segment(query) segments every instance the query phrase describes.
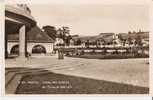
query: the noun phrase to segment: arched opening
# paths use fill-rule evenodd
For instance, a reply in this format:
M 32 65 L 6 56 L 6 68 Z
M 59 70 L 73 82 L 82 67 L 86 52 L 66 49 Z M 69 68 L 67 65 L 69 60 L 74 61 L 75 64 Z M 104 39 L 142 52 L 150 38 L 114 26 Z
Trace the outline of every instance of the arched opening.
M 19 53 L 19 45 L 16 45 L 12 47 L 10 54 L 13 55 L 18 55 Z
M 35 54 L 40 54 L 44 53 L 45 55 L 46 51 L 46 50 L 44 46 L 40 45 L 37 45 L 32 48 L 32 53 Z

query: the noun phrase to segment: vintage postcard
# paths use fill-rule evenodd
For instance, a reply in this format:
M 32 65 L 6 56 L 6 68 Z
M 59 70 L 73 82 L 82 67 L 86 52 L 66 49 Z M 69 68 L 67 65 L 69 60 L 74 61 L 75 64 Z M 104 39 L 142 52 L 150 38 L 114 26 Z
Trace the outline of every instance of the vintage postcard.
M 150 33 L 149 18 L 149 5 L 145 3 L 143 4 L 114 4 L 92 3 L 89 4 L 85 3 L 48 3 L 44 4 L 24 3 L 16 3 L 12 4 L 5 4 L 5 77 L 5 95 L 14 94 L 31 94 L 35 95 L 40 94 L 50 94 L 48 95 L 57 94 L 149 94 L 149 47 L 150 49 L 149 40 Z

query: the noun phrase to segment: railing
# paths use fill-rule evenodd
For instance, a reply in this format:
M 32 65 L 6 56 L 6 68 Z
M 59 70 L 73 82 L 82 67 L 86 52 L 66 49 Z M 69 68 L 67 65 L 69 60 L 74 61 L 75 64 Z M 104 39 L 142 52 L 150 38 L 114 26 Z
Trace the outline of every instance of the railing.
M 103 48 L 108 49 L 123 49 L 134 48 L 141 47 L 139 46 L 134 46 L 132 45 L 128 46 L 130 45 L 121 46 L 115 45 L 117 46 L 113 45 L 104 45 L 106 46 L 102 45 L 98 46 L 94 45 L 89 45 L 88 47 L 83 45 L 72 45 L 70 46 L 54 46 L 54 49 L 64 48 L 67 49 L 82 49 L 80 48 L 84 49 L 82 48 L 87 49 L 105 49 Z M 142 46 L 142 48 L 148 48 L 149 50 L 149 46 Z
M 62 48 L 64 53 L 69 53 L 73 55 L 77 54 L 81 55 L 79 54 L 107 54 L 111 53 L 109 54 L 117 53 L 115 54 L 122 53 L 127 53 L 140 54 L 144 54 L 148 56 L 149 56 L 149 46 L 141 46 L 143 47 L 137 46 L 119 46 L 107 45 L 98 47 L 94 46 L 91 46 L 87 47 L 83 46 L 79 45 L 81 46 L 54 46 L 54 49 L 55 51 Z

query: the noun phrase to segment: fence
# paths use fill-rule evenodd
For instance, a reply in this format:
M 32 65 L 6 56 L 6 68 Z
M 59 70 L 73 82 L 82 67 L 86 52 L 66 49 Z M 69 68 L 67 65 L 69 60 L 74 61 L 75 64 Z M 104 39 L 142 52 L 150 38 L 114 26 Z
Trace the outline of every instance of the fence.
M 140 46 L 142 47 L 138 46 L 140 47 L 136 46 L 119 46 L 107 45 L 105 46 L 99 46 L 101 47 L 91 46 L 87 47 L 83 46 L 61 46 L 63 47 L 59 46 L 54 46 L 54 49 L 55 51 L 59 49 L 60 48 L 62 48 L 65 54 L 70 55 L 77 55 L 92 54 L 130 54 L 141 55 L 139 54 L 149 56 L 149 46 Z

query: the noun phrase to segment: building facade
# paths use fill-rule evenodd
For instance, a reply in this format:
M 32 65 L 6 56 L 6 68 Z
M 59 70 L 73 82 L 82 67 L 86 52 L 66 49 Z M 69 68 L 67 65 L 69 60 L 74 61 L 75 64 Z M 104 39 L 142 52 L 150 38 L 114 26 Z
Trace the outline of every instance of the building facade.
M 5 55 L 6 59 L 9 55 L 13 54 L 17 54 L 19 55 L 18 58 L 26 58 L 27 54 L 41 53 L 48 54 L 46 53 L 51 53 L 53 50 L 53 43 L 54 41 L 38 27 L 36 22 L 34 18 L 32 17 L 30 9 L 26 6 L 28 5 L 19 4 L 21 5 L 6 5 L 5 8 Z
M 51 38 L 37 26 L 33 27 L 28 33 L 27 31 L 27 53 L 31 55 L 36 54 L 52 54 L 53 50 L 54 42 L 55 41 Z M 9 34 L 8 37 L 8 42 L 7 49 L 8 47 L 7 51 L 9 55 L 15 55 L 19 53 L 19 35 L 17 34 Z

